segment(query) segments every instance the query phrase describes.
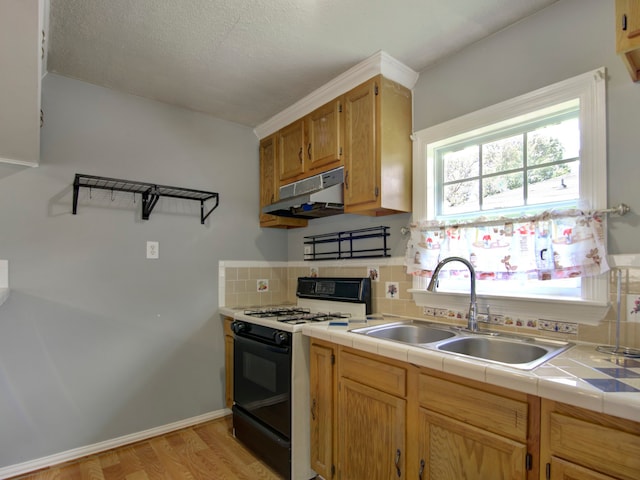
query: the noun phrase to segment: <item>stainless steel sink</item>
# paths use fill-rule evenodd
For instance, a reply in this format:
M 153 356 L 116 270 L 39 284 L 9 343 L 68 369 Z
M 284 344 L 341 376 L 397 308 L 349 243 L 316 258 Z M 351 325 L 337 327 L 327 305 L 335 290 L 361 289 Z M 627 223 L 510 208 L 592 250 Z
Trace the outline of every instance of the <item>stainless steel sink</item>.
M 405 321 L 375 326 L 352 329 L 351 332 L 384 340 L 393 341 L 454 355 L 461 355 L 479 360 L 502 365 L 523 370 L 531 370 L 571 347 L 572 343 L 567 342 L 499 334 L 490 332 L 470 332 L 466 330 L 448 326 L 419 321 Z
M 425 324 L 413 323 L 396 323 L 373 327 L 367 327 L 350 330 L 353 332 L 377 338 L 415 345 L 434 343 L 454 337 L 456 333 L 444 327 L 440 328 Z
M 466 336 L 447 342 L 440 343 L 436 348 L 440 351 L 468 356 L 485 361 L 506 365 L 515 368 L 526 370 L 532 369 L 547 361 L 572 346 L 569 342 L 536 339 L 532 338 L 497 337 Z

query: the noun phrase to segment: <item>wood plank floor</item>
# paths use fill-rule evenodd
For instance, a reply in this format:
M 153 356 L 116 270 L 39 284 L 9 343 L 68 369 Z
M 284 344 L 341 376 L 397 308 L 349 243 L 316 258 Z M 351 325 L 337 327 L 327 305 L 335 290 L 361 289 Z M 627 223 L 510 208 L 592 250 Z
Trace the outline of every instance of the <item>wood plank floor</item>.
M 222 418 L 136 443 L 22 476 L 13 478 L 16 480 L 173 480 L 227 480 L 246 479 L 281 480 L 281 477 L 256 458 L 240 443 L 231 435 L 232 421 L 231 416 Z

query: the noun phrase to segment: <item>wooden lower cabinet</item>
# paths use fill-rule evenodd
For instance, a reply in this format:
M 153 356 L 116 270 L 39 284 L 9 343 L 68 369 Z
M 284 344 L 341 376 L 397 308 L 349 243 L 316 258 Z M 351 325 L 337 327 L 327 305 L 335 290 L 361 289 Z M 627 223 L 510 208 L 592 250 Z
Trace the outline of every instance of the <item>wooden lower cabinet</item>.
M 594 471 L 561 459 L 555 457 L 551 457 L 549 465 L 549 480 L 615 480 L 615 478 L 607 475 L 604 475 Z
M 463 478 L 469 480 L 500 479 L 521 480 L 537 478 L 537 469 L 533 465 L 537 450 L 536 437 L 529 434 L 538 417 L 538 402 L 524 394 L 436 372 L 425 370 L 420 371 L 418 395 L 419 409 L 418 454 L 422 480 L 455 480 Z
M 338 405 L 339 446 L 338 453 L 338 478 L 349 479 L 387 480 L 396 478 L 401 479 L 406 478 L 405 459 L 406 454 L 405 437 L 406 400 L 397 397 L 346 378 L 341 378 Z
M 347 347 L 313 339 L 311 360 L 312 400 L 312 454 L 317 460 L 313 467 L 326 479 L 355 480 L 365 479 L 472 480 L 640 480 L 640 423 L 425 368 Z
M 312 339 L 310 346 L 310 399 L 311 437 L 310 441 L 311 455 L 311 468 L 325 479 L 330 479 L 335 472 L 333 448 L 335 443 L 334 434 L 334 425 L 336 397 L 335 346 L 326 342 Z
M 223 326 L 225 345 L 225 404 L 227 408 L 231 408 L 233 405 L 233 371 L 234 349 L 234 342 L 233 333 L 231 329 L 231 324 L 233 320 L 231 317 L 223 317 L 224 327 Z
M 451 480 L 466 479 L 470 480 L 501 479 L 526 479 L 526 460 L 527 448 L 526 444 L 514 441 L 451 418 L 421 408 L 419 416 L 419 439 L 420 465 L 419 476 L 414 478 L 437 480 Z
M 362 479 L 477 480 L 495 479 L 532 480 L 539 478 L 539 401 L 536 397 L 438 372 L 399 361 L 328 342 L 312 339 L 310 360 L 312 416 L 311 424 L 313 468 L 325 479 L 356 480 Z M 333 407 L 326 405 L 332 397 L 335 403 Z M 328 466 L 333 462 L 335 471 Z
M 640 476 L 640 423 L 599 413 L 554 401 L 542 400 L 541 449 L 541 461 L 547 478 L 555 480 L 583 479 L 590 480 L 638 480 Z

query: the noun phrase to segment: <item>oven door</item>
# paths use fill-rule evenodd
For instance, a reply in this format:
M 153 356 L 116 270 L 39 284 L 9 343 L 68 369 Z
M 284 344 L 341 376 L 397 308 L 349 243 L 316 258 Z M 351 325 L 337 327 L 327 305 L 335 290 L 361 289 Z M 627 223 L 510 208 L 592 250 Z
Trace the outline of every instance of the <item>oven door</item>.
M 234 403 L 250 416 L 277 432 L 288 440 L 291 438 L 291 347 L 273 345 L 236 334 L 234 338 Z

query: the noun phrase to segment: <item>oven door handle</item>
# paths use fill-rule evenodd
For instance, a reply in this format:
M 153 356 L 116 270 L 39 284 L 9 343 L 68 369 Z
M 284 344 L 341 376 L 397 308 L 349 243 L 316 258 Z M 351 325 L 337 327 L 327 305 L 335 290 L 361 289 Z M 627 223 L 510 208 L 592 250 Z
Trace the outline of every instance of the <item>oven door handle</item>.
M 290 346 L 279 346 L 268 343 L 263 342 L 252 338 L 235 334 L 234 337 L 235 341 L 249 345 L 258 345 L 262 348 L 274 353 L 288 355 L 290 352 Z

